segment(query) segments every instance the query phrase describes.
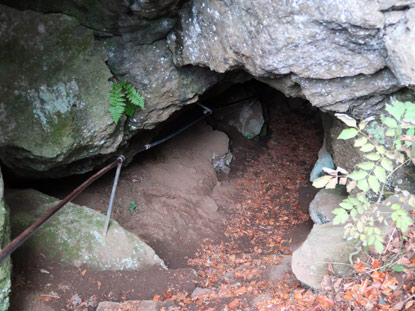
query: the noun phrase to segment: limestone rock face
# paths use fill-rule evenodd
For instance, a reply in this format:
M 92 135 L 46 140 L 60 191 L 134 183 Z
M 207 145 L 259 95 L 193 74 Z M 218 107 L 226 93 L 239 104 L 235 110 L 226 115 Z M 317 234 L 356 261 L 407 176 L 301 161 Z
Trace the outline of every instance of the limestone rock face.
M 372 0 L 363 2 L 354 0 L 342 1 L 266 1 L 242 1 L 197 0 L 189 2 L 180 12 L 179 27 L 169 36 L 170 46 L 175 53 L 175 62 L 179 65 L 191 64 L 205 66 L 219 72 L 224 72 L 231 69 L 243 68 L 253 75 L 260 77 L 293 73 L 304 78 L 327 79 L 375 73 L 385 66 L 383 51 L 379 46 L 381 42 L 381 29 L 383 25 L 383 15 L 379 11 L 377 1 Z
M 9 310 L 9 296 L 11 285 L 11 271 L 12 269 L 10 256 L 0 264 L 0 311 L 5 311 Z M 8 244 L 10 240 L 10 234 L 9 213 L 4 201 L 4 187 L 1 170 L 0 171 L 0 238 L 1 248 L 4 248 L 6 244 Z
M 54 1 L 44 0 L 24 1 L 26 0 L 2 0 L 1 2 L 9 6 L 24 10 L 32 10 L 45 13 L 62 13 L 76 18 L 83 25 L 94 30 L 97 35 L 117 35 L 127 33 L 141 32 L 147 28 L 147 33 L 154 32 L 155 28 L 163 28 L 162 24 L 167 25 L 166 21 L 176 13 L 180 0 L 162 0 L 142 1 L 136 0 L 130 1 L 108 0 L 104 1 L 96 0 L 81 1 L 69 0 Z M 167 31 L 171 29 L 174 23 L 169 26 Z
M 191 65 L 204 66 L 218 72 L 225 72 L 236 69 L 243 69 L 258 79 L 274 87 L 289 96 L 304 97 L 317 107 L 325 111 L 348 112 L 358 118 L 363 118 L 380 110 L 390 96 L 407 85 L 412 86 L 414 77 L 414 52 L 411 53 L 413 46 L 404 48 L 413 40 L 414 9 L 402 10 L 411 6 L 411 1 L 359 1 L 355 0 L 317 1 L 304 0 L 296 1 L 244 1 L 194 0 L 186 3 L 180 11 L 178 23 L 168 37 L 169 45 L 174 54 L 175 64 L 179 66 Z
M 47 257 L 63 264 L 77 266 L 85 265 L 90 268 L 100 270 L 139 270 L 155 266 L 165 267 L 163 261 L 155 254 L 154 250 L 136 236 L 122 228 L 117 222 L 112 219 L 106 237 L 102 236 L 106 216 L 89 208 L 69 203 L 35 233 L 32 237 L 28 239 L 22 247 L 26 248 L 29 256 L 33 252 L 43 252 Z M 25 229 L 52 207 L 60 201 L 37 191 L 28 189 L 16 191 L 6 196 L 6 200 L 11 209 L 12 234 L 15 236 Z
M 8 166 L 17 171 L 35 175 L 35 172 L 45 173 L 54 168 L 94 156 L 107 155 L 115 151 L 122 141 L 123 131 L 121 122 L 117 128 L 108 113 L 108 92 L 111 86 L 108 80 L 112 75 L 105 64 L 104 60 L 94 48 L 93 32 L 80 26 L 76 20 L 65 15 L 55 14 L 45 15 L 29 11 L 22 12 L 0 5 L 0 18 L 2 22 L 0 35 L 0 158 Z M 56 175 L 67 175 L 68 171 L 55 172 Z M 73 170 L 80 173 L 85 168 L 79 167 Z
M 138 45 L 134 43 L 126 43 L 123 39 L 115 38 L 115 39 L 107 41 L 105 45 L 109 52 L 108 64 L 114 74 L 121 80 L 126 80 L 133 84 L 136 89 L 144 96 L 146 104 L 143 110 L 136 109 L 135 117 L 130 120 L 130 128 L 135 129 L 151 129 L 161 122 L 165 120 L 175 111 L 179 110 L 185 105 L 198 101 L 198 95 L 203 93 L 206 89 L 213 85 L 221 79 L 222 75 L 212 72 L 205 68 L 192 67 L 186 68 L 177 68 L 173 63 L 171 52 L 167 48 L 165 40 L 160 40 L 148 45 Z
M 406 12 L 404 16 L 395 24 L 388 27 L 385 38 L 385 42 L 388 52 L 388 62 L 393 72 L 403 86 L 404 85 L 414 87 L 415 85 L 415 45 L 412 43 L 415 42 L 415 7 Z

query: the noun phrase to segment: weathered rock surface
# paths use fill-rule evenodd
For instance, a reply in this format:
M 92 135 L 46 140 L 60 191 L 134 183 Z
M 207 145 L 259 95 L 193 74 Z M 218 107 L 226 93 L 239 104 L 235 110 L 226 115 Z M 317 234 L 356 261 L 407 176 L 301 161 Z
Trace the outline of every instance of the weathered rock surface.
M 327 267 L 330 262 L 335 272 L 341 275 L 346 275 L 354 270 L 346 265 L 349 255 L 354 249 L 352 244 L 343 239 L 344 230 L 343 226 L 334 226 L 330 223 L 321 225 L 315 224 L 309 235 L 302 245 L 293 253 L 291 266 L 294 273 L 298 280 L 307 285 L 314 288 L 320 288 L 320 284 L 325 274 L 329 273 Z
M 236 106 L 232 106 L 228 109 L 225 109 L 215 114 L 216 119 L 225 121 L 229 125 L 235 128 L 243 135 L 248 139 L 252 139 L 260 134 L 264 125 L 264 119 L 263 112 L 261 104 L 258 100 L 254 98 L 255 99 L 246 100 L 242 102 Z
M 42 252 L 50 259 L 69 265 L 78 266 L 85 265 L 91 269 L 106 270 L 141 270 L 151 267 L 160 266 L 164 267 L 163 261 L 157 256 L 153 250 L 136 236 L 122 228 L 116 221 L 111 221 L 106 237 L 102 236 L 106 216 L 89 208 L 69 203 L 33 235 L 23 246 L 28 251 L 28 255 Z M 60 201 L 37 191 L 29 189 L 14 191 L 6 196 L 6 201 L 11 210 L 12 235 L 16 236 L 30 225 L 52 207 Z
M 321 189 L 316 195 L 310 204 L 309 211 L 311 218 L 315 224 L 322 224 L 330 222 L 335 216 L 332 212 L 334 209 L 339 207 L 339 204 L 345 197 L 338 194 L 333 190 Z
M 341 112 L 349 111 L 356 117 L 364 117 L 380 109 L 389 95 L 408 85 L 413 85 L 414 77 L 414 52 L 405 45 L 413 41 L 414 32 L 413 17 L 415 9 L 407 9 L 414 5 L 411 1 L 358 1 L 354 0 L 318 1 L 242 1 L 244 2 L 195 0 L 187 2 L 180 11 L 178 24 L 168 37 L 169 46 L 174 53 L 174 61 L 178 66 L 191 65 L 206 66 L 215 71 L 224 72 L 236 69 L 243 69 L 262 81 L 283 92 L 288 96 L 305 97 L 315 106 L 325 110 Z
M 349 264 L 349 255 L 355 250 L 353 244 L 343 239 L 344 229 L 343 225 L 335 226 L 330 223 L 324 224 L 315 224 L 309 235 L 302 245 L 293 253 L 291 265 L 293 273 L 303 283 L 311 287 L 318 289 L 325 274 L 329 273 L 327 264 L 331 263 L 335 273 L 341 276 L 349 274 L 354 271 Z M 400 196 L 396 195 L 390 196 L 383 203 L 378 205 L 379 210 L 383 212 L 385 217 L 390 217 L 392 211 L 389 207 L 396 202 L 404 209 L 410 212 L 414 209 L 415 197 L 407 192 L 403 192 Z M 392 226 L 380 225 L 381 233 L 385 236 L 391 232 Z M 332 202 L 335 203 L 335 197 Z
M 222 1 L 216 0 L 210 1 L 199 0 L 188 2 L 180 12 L 179 26 L 169 37 L 171 47 L 175 54 L 175 62 L 180 66 L 189 64 L 205 66 L 221 73 L 232 69 L 243 68 L 255 76 L 267 76 L 293 73 L 304 78 L 327 79 L 375 73 L 385 66 L 384 52 L 380 46 L 383 23 L 383 16 L 379 10 L 377 1 L 308 1 L 293 2 L 287 1 L 251 1 L 235 2 L 230 0 Z
M 415 7 L 405 12 L 405 16 L 401 17 L 397 23 L 387 28 L 385 39 L 385 44 L 388 51 L 388 64 L 391 69 L 402 85 L 415 87 L 415 45 L 412 43 L 415 42 Z
M 94 39 L 92 31 L 80 26 L 76 20 L 65 15 L 53 14 L 45 15 L 28 11 L 22 12 L 0 5 L 0 18 L 2 22 L 0 35 L 0 158 L 9 167 L 27 174 L 38 175 L 34 172 L 46 175 L 49 170 L 94 156 L 104 156 L 116 151 L 122 139 L 123 131 L 121 122 L 117 129 L 107 110 L 108 92 L 111 86 L 108 80 L 111 75 L 102 58 L 94 49 Z M 68 171 L 55 169 L 55 175 L 68 175 Z M 85 168 L 77 166 L 72 172 L 82 172 Z
M 200 94 L 221 79 L 221 75 L 212 72 L 205 68 L 192 67 L 184 68 L 178 68 L 173 64 L 172 55 L 168 49 L 164 40 L 158 41 L 150 45 L 137 45 L 132 43 L 128 43 L 118 38 L 106 42 L 106 46 L 109 51 L 109 55 L 108 64 L 114 74 L 121 80 L 126 80 L 132 83 L 135 87 L 145 97 L 146 103 L 144 110 L 137 110 L 134 118 L 130 119 L 130 128 L 135 129 L 152 129 L 159 123 L 165 120 L 175 111 L 181 109 L 184 105 L 196 102 Z
M 11 285 L 11 271 L 12 269 L 10 256 L 0 264 L 0 311 L 5 311 L 9 310 L 9 296 Z M 10 240 L 9 211 L 5 204 L 4 199 L 4 187 L 1 170 L 0 171 L 0 243 L 2 249 Z
M 384 69 L 372 75 L 358 75 L 351 77 L 329 79 L 327 80 L 294 78 L 294 81 L 298 81 L 304 95 L 313 105 L 323 110 L 327 110 L 341 112 L 345 112 L 349 110 L 354 117 L 363 118 L 376 112 L 385 105 L 383 100 L 393 93 L 399 90 L 400 86 L 398 81 L 389 69 Z
M 105 1 L 95 0 L 83 1 L 65 0 L 52 2 L 47 0 L 36 0 L 32 1 L 18 0 L 1 0 L 1 2 L 9 6 L 24 10 L 28 9 L 45 13 L 62 13 L 76 18 L 83 25 L 94 30 L 98 35 L 119 34 L 127 33 L 131 34 L 135 33 L 139 34 L 146 30 L 148 36 L 154 30 L 166 29 L 165 34 L 169 31 L 174 24 L 168 22 L 169 16 L 173 16 L 177 11 L 180 0 L 163 0 L 141 1 L 136 0 L 130 1 L 109 0 Z

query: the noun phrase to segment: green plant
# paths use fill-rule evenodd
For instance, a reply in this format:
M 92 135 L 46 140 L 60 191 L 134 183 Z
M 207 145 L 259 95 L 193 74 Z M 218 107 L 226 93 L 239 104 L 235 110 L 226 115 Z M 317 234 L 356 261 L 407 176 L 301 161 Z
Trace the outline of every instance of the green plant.
M 140 209 L 139 208 L 136 204 L 134 200 L 132 200 L 129 204 L 129 210 L 132 215 L 136 210 Z
M 379 225 L 386 220 L 379 211 L 379 207 L 385 197 L 385 189 L 387 185 L 391 186 L 391 177 L 398 169 L 411 163 L 415 164 L 415 103 L 394 101 L 384 107 L 389 115 L 381 115 L 380 122 L 371 117 L 357 124 L 356 120 L 345 114 L 335 114 L 343 122 L 349 127 L 341 132 L 337 139 L 345 140 L 354 139 L 354 147 L 358 148 L 364 155 L 366 161 L 356 165 L 356 169 L 350 173 L 341 168 L 333 169 L 324 168 L 324 171 L 329 174 L 316 179 L 313 183 L 314 187 L 333 189 L 337 184 L 346 185 L 349 196 L 340 203 L 340 207 L 333 210 L 335 217 L 332 224 L 346 224 L 344 236 L 365 246 L 374 246 L 377 252 L 381 253 L 384 248 L 383 244 L 384 240 Z M 397 202 L 388 206 L 391 210 L 390 216 L 395 226 L 405 232 L 412 223 L 407 211 Z M 403 193 L 395 188 L 396 192 L 401 196 L 398 202 L 404 202 Z M 415 201 L 412 196 L 407 203 L 415 208 Z
M 124 114 L 130 117 L 133 117 L 136 107 L 144 108 L 144 101 L 143 97 L 139 94 L 131 84 L 125 81 L 120 82 L 112 84 L 113 88 L 109 91 L 110 93 L 109 100 L 110 106 L 108 110 L 116 125 L 123 114 Z

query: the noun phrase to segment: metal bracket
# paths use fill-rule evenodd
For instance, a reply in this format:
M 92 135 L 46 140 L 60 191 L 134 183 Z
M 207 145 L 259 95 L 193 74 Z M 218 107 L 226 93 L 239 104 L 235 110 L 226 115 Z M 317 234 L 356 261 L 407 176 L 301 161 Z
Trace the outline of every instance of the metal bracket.
M 211 109 L 204 105 L 200 103 L 197 103 L 197 105 L 198 105 L 205 110 L 202 112 L 205 114 L 212 114 L 213 112 Z

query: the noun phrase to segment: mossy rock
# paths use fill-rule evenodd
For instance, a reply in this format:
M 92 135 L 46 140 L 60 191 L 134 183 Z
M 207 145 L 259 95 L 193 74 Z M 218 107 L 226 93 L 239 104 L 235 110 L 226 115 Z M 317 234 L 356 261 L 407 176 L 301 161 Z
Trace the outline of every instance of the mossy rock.
M 65 165 L 95 156 L 104 156 L 115 152 L 122 141 L 123 133 L 122 123 L 117 128 L 108 112 L 108 93 L 111 88 L 109 80 L 112 76 L 105 63 L 105 58 L 95 45 L 93 30 L 81 27 L 77 20 L 66 15 L 58 14 L 41 14 L 30 11 L 22 12 L 0 4 L 0 18 L 4 27 L 0 31 L 0 133 L 0 157 L 3 163 L 22 175 L 38 177 L 42 174 L 54 177 L 84 172 L 92 169 L 98 162 L 75 166 L 65 170 Z
M 104 215 L 89 208 L 70 203 L 64 207 L 23 244 L 28 253 L 35 256 L 41 253 L 45 254 L 47 258 L 64 264 L 78 267 L 83 266 L 99 270 L 140 270 L 155 266 L 165 267 L 164 262 L 155 254 L 154 250 L 136 236 L 122 228 L 115 220 L 111 221 L 107 235 L 103 237 L 103 231 L 105 220 Z M 11 209 L 12 236 L 16 236 L 29 226 L 60 201 L 56 198 L 43 194 L 35 190 L 29 189 L 13 191 L 6 196 L 6 200 Z
M 10 257 L 0 263 L 0 311 L 4 311 L 8 310 L 9 306 L 9 296 L 11 285 L 11 271 L 12 269 Z M 0 169 L 0 239 L 2 248 L 9 243 L 10 239 L 10 234 L 9 215 L 7 206 L 5 205 L 3 196 L 4 194 L 4 190 L 2 174 Z

